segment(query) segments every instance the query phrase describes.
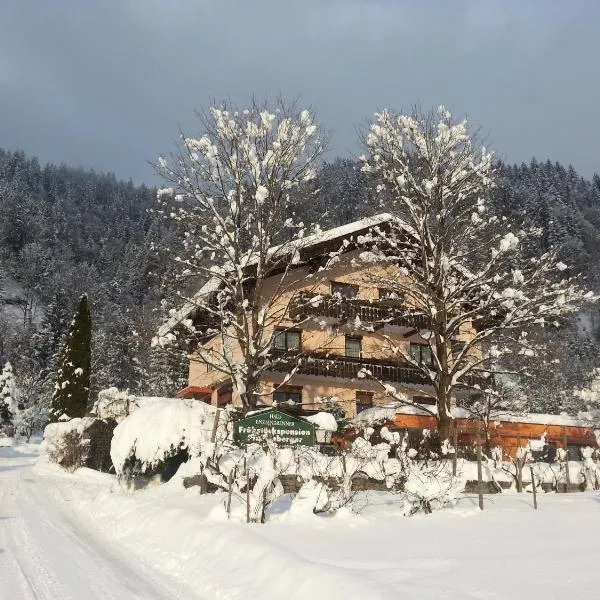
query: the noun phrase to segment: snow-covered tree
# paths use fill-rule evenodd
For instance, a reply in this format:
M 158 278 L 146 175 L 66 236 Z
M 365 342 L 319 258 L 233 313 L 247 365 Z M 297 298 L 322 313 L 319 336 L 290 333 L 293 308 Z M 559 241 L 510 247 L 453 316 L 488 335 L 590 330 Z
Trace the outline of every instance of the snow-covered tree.
M 51 413 L 51 421 L 55 422 L 65 417 L 69 418 L 82 417 L 86 414 L 89 391 L 91 347 L 91 319 L 87 295 L 83 295 L 80 299 L 75 315 L 70 326 L 67 343 L 63 352 L 52 398 Z
M 503 380 L 502 376 L 494 378 L 492 382 L 480 393 L 468 395 L 460 401 L 460 407 L 466 411 L 470 417 L 481 422 L 482 427 L 485 438 L 485 447 L 487 454 L 491 455 L 492 425 L 496 422 L 507 418 L 521 415 L 528 411 L 527 398 L 520 387 L 512 380 Z
M 48 422 L 50 403 L 50 398 L 47 387 L 47 380 L 43 373 L 37 367 L 34 361 L 28 360 L 22 360 L 16 373 L 15 384 L 17 402 L 13 411 L 12 423 L 15 436 L 24 436 L 28 442 L 33 433 L 41 431 Z
M 430 113 L 399 114 L 389 111 L 377 113 L 364 138 L 368 154 L 363 168 L 375 177 L 383 201 L 396 218 L 388 230 L 373 235 L 373 249 L 376 260 L 395 266 L 391 276 L 377 278 L 377 285 L 405 298 L 416 314 L 422 316 L 429 325 L 419 333 L 430 347 L 426 359 L 409 352 L 389 338 L 385 339 L 401 360 L 419 369 L 436 392 L 438 424 L 441 438 L 448 438 L 452 423 L 451 400 L 458 391 L 488 387 L 478 376 L 511 352 L 533 357 L 537 350 L 529 341 L 529 328 L 556 324 L 594 296 L 583 290 L 567 266 L 559 260 L 554 246 L 543 254 L 532 255 L 528 248 L 538 232 L 519 228 L 494 214 L 488 201 L 488 194 L 494 183 L 493 155 L 480 145 L 465 121 L 456 121 L 444 107 Z
M 188 307 L 184 322 L 189 336 L 205 342 L 212 338 L 210 348 L 200 345 L 197 359 L 231 379 L 246 409 L 255 406 L 259 398 L 259 384 L 262 374 L 279 359 L 271 353 L 277 325 L 285 318 L 287 306 L 280 306 L 289 281 L 286 276 L 298 257 L 298 248 L 308 228 L 298 217 L 302 187 L 315 177 L 315 166 L 324 149 L 324 139 L 311 113 L 280 101 L 274 109 L 254 103 L 246 110 L 237 110 L 230 106 L 214 106 L 200 117 L 204 133 L 198 138 L 182 136 L 180 152 L 170 160 L 158 159 L 157 170 L 173 187 L 159 190 L 159 204 L 170 221 L 182 228 L 185 238 L 184 250 L 178 258 L 180 285 L 208 281 L 202 293 L 191 296 L 181 293 Z M 189 314 L 197 314 L 198 318 L 187 320 Z
M 17 396 L 15 380 L 12 366 L 10 362 L 6 362 L 0 375 L 0 429 L 5 428 L 12 428 L 14 416 L 17 409 Z
M 600 368 L 595 368 L 589 375 L 587 385 L 580 388 L 574 389 L 572 393 L 580 410 L 590 413 L 593 417 L 595 421 L 600 421 Z
M 146 382 L 146 393 L 156 396 L 171 397 L 188 384 L 188 360 L 185 345 L 181 343 L 175 344 L 176 343 L 165 346 L 156 345 L 150 349 L 149 366 L 148 376 Z

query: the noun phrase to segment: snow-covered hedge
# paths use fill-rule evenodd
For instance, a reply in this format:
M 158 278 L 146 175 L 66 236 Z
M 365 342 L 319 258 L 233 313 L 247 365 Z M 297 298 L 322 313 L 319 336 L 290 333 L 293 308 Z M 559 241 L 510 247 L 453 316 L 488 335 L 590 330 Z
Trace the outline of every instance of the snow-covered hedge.
M 245 519 L 256 521 L 264 519 L 267 508 L 283 494 L 282 476 L 294 477 L 300 485 L 314 481 L 319 485 L 303 489 L 303 506 L 316 497 L 313 511 L 334 511 L 351 504 L 355 494 L 353 482 L 358 478 L 379 482 L 381 486 L 401 495 L 400 502 L 402 513 L 411 514 L 420 510 L 430 511 L 454 500 L 465 484 L 452 475 L 448 461 L 437 460 L 428 452 L 413 453 L 407 446 L 407 438 L 382 428 L 379 438 L 386 441 L 374 444 L 369 441 L 370 428 L 365 429 L 365 435 L 356 439 L 348 451 L 339 450 L 334 456 L 323 454 L 318 447 L 277 448 L 269 438 L 242 448 L 234 446 L 232 438 L 232 421 L 228 412 L 194 400 L 156 398 L 146 402 L 119 423 L 115 430 L 111 448 L 111 457 L 118 476 L 126 478 L 156 474 L 172 462 L 189 461 L 181 470 L 187 478 L 197 476 L 217 489 L 228 491 L 230 499 L 230 512 L 235 512 L 236 499 L 244 499 L 237 509 Z M 322 431 L 336 430 L 335 420 L 328 415 L 318 415 L 312 418 Z

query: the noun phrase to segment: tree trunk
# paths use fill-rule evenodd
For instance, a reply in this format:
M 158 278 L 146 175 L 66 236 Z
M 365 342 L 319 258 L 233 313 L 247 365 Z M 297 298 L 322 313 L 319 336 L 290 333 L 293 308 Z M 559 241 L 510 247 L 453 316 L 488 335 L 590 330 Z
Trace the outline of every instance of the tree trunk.
M 485 448 L 487 457 L 491 457 L 492 453 L 491 434 L 489 427 L 490 427 L 489 422 L 484 421 L 485 433 Z
M 246 388 L 244 393 L 240 395 L 241 400 L 244 414 L 252 410 L 256 410 L 258 396 L 256 392 L 258 391 L 259 385 L 257 381 L 251 380 L 247 380 L 245 383 Z
M 443 443 L 444 440 L 450 440 L 452 434 L 454 422 L 453 418 L 444 411 L 440 411 L 438 417 L 438 432 L 440 443 Z

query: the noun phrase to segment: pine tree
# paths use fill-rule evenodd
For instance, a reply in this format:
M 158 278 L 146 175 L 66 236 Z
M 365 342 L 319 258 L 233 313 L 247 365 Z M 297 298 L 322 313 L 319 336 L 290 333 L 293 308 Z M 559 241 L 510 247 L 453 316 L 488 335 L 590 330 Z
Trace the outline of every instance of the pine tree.
M 66 416 L 70 418 L 81 417 L 86 413 L 89 391 L 91 348 L 91 320 L 87 294 L 80 297 L 77 309 L 69 330 L 68 340 L 63 352 L 52 399 L 51 420 L 55 422 L 62 419 Z
M 11 363 L 7 361 L 0 375 L 0 430 L 4 427 L 11 427 L 13 423 L 13 419 L 16 408 L 16 397 L 14 376 Z

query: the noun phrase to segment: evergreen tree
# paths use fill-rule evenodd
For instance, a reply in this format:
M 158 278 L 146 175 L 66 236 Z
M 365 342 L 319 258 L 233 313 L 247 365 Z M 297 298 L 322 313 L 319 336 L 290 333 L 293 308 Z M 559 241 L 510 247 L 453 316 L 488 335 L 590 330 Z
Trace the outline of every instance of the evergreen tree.
M 183 343 L 169 345 L 168 347 L 156 346 L 151 349 L 146 390 L 150 395 L 169 397 L 173 396 L 179 391 L 187 385 L 188 377 L 188 353 Z
M 54 294 L 52 299 L 46 309 L 41 324 L 33 335 L 32 359 L 39 368 L 41 379 L 48 379 L 51 386 L 58 367 L 58 363 L 60 359 L 60 349 L 65 343 L 73 308 L 73 303 L 64 288 L 59 288 Z
M 81 417 L 86 413 L 89 393 L 90 367 L 91 357 L 91 320 L 87 294 L 80 297 L 77 309 L 69 330 L 68 340 L 63 352 L 52 399 L 51 421 L 55 422 L 66 417 L 70 418 Z
M 16 408 L 16 389 L 12 367 L 11 363 L 7 361 L 0 375 L 0 431 L 5 427 L 12 427 L 13 418 Z

